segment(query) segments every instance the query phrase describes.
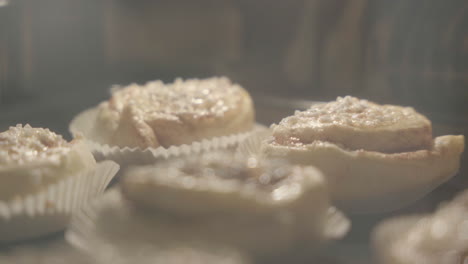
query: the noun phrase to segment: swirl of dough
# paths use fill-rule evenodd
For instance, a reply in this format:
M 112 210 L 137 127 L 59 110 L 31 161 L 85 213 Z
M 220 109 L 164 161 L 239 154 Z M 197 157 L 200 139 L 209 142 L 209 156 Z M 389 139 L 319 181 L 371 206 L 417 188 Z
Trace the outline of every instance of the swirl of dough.
M 204 139 L 246 131 L 252 128 L 254 120 L 253 103 L 248 93 L 241 86 L 232 83 L 228 78 L 195 79 L 184 80 L 178 78 L 173 83 L 165 84 L 160 81 L 150 82 L 143 86 L 133 84 L 114 91 L 110 100 L 99 105 L 99 111 L 96 123 L 98 137 L 104 139 L 105 143 L 122 147 L 138 147 L 142 148 L 163 146 L 164 147 L 176 146 Z
M 390 105 L 381 105 L 349 96 L 339 97 L 334 102 L 313 105 L 306 111 L 298 111 L 293 115 L 282 120 L 278 125 L 273 127 L 273 135 L 278 145 L 292 145 L 309 144 L 315 141 L 324 141 L 334 143 L 348 149 L 355 150 L 361 149 L 388 153 L 428 149 L 432 146 L 432 131 L 431 122 L 424 116 L 416 112 L 413 108 Z

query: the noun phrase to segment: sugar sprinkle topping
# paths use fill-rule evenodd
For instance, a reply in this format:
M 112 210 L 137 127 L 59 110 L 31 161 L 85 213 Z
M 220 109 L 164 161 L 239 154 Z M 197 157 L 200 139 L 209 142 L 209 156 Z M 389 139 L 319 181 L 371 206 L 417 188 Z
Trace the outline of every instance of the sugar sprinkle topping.
M 408 119 L 415 115 L 414 109 L 410 107 L 404 107 L 389 105 L 380 105 L 361 99 L 349 96 L 344 97 L 338 97 L 337 100 L 329 103 L 314 105 L 305 111 L 298 111 L 291 117 L 284 120 L 289 125 L 304 124 L 322 126 L 327 125 L 336 124 L 359 128 L 366 127 L 370 128 L 375 127 L 392 125 L 402 120 Z
M 28 124 L 23 127 L 19 123 L 16 127 L 10 127 L 7 131 L 0 133 L 0 165 L 19 165 L 39 160 L 47 159 L 53 162 L 58 162 L 61 156 L 67 153 L 70 149 L 70 144 L 60 135 L 58 135 L 48 129 L 40 128 L 33 128 Z
M 182 116 L 186 114 L 193 114 L 196 116 L 221 116 L 226 112 L 235 107 L 242 99 L 242 93 L 243 89 L 238 85 L 233 83 L 228 79 L 224 77 L 198 80 L 200 79 L 193 79 L 183 80 L 179 78 L 172 83 L 166 84 L 160 81 L 156 81 L 150 82 L 143 86 L 135 84 L 114 91 L 111 101 L 111 106 L 114 110 L 121 111 L 126 107 L 131 107 L 135 116 L 147 119 L 151 119 L 156 116 Z

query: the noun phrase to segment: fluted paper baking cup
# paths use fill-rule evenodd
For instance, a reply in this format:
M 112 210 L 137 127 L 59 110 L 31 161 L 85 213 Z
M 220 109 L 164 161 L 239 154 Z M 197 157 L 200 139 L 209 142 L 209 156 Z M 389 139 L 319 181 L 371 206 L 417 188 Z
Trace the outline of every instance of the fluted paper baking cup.
M 261 146 L 262 142 L 272 136 L 272 132 L 271 129 L 265 129 L 261 131 L 256 131 L 247 137 L 237 146 L 236 151 L 236 155 L 243 157 L 247 157 L 266 158 L 266 156 L 261 150 Z
M 334 204 L 347 213 L 356 214 L 366 214 L 377 213 L 395 210 L 408 205 L 423 197 L 451 177 L 453 173 L 445 177 L 435 174 L 431 176 L 421 173 L 425 163 L 416 155 L 412 158 L 399 158 L 403 160 L 402 165 L 388 164 L 386 160 L 399 159 L 391 155 L 399 155 L 374 152 L 356 151 L 342 149 L 331 143 L 319 143 L 321 149 L 306 157 L 310 160 L 298 159 L 294 153 L 290 153 L 283 148 L 275 152 L 266 153 L 263 142 L 271 137 L 271 131 L 260 131 L 252 134 L 240 143 L 236 151 L 236 155 L 247 156 L 255 156 L 259 158 L 273 157 L 277 158 L 281 157 L 289 160 L 293 163 L 314 166 L 322 171 L 330 186 L 331 198 Z M 355 162 L 362 159 L 370 165 L 365 167 Z M 436 162 L 439 157 L 434 154 L 431 161 Z M 309 151 L 306 148 L 303 152 Z
M 245 253 L 234 248 L 215 243 L 210 243 L 197 238 L 175 225 L 158 221 L 152 221 L 150 217 L 146 220 L 145 216 L 134 212 L 133 208 L 129 207 L 122 198 L 118 189 L 112 189 L 90 205 L 85 207 L 80 213 L 73 216 L 70 226 L 65 235 L 66 240 L 74 247 L 83 252 L 97 264 L 128 264 L 132 263 L 147 264 L 168 264 L 195 263 L 216 264 L 220 263 L 237 264 L 246 264 L 251 262 Z
M 16 241 L 35 238 L 43 235 L 60 231 L 65 228 L 72 214 L 80 209 L 92 199 L 101 194 L 119 169 L 119 165 L 112 161 L 104 161 L 98 163 L 95 169 L 74 175 L 69 176 L 58 182 L 49 186 L 39 193 L 29 195 L 23 198 L 17 198 L 11 201 L 5 202 L 0 202 L 0 243 Z
M 131 165 L 137 165 L 150 164 L 159 159 L 173 157 L 183 155 L 196 154 L 212 150 L 234 148 L 247 137 L 256 131 L 260 131 L 266 128 L 258 123 L 252 130 L 247 132 L 229 135 L 206 139 L 188 144 L 166 148 L 162 147 L 154 148 L 145 148 L 147 149 L 124 147 L 112 146 L 100 143 L 93 135 L 93 131 L 98 108 L 92 108 L 82 112 L 75 117 L 70 124 L 69 129 L 71 134 L 75 137 L 82 134 L 85 138 L 97 161 L 105 159 L 114 160 L 122 166 Z
M 274 228 L 269 220 L 255 222 L 243 221 L 237 222 L 232 219 L 221 218 L 217 220 L 215 215 L 208 219 L 190 218 L 176 218 L 165 213 L 148 213 L 137 210 L 128 204 L 118 188 L 111 190 L 77 214 L 73 218 L 65 236 L 68 242 L 77 248 L 82 250 L 102 263 L 113 263 L 118 260 L 123 261 L 118 263 L 148 263 L 139 257 L 143 256 L 157 258 L 158 252 L 163 252 L 172 248 L 194 247 L 202 252 L 212 252 L 221 248 L 235 248 L 253 257 L 279 254 L 286 250 L 290 249 L 291 243 L 295 242 L 290 229 Z M 350 224 L 347 218 L 336 209 L 331 208 L 325 217 L 326 221 L 323 228 L 322 237 L 316 237 L 307 242 L 309 253 L 327 241 L 342 238 L 348 231 Z M 257 249 L 245 248 L 246 243 L 257 246 Z M 232 240 L 245 239 L 240 243 Z

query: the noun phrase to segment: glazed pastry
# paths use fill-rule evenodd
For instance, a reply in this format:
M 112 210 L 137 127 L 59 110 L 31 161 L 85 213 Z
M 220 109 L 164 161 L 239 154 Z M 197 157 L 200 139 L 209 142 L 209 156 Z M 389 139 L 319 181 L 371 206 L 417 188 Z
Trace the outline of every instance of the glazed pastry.
M 307 110 L 302 112 L 298 111 L 292 116 L 285 118 L 277 125 L 272 125 L 272 136 L 261 143 L 261 152 L 267 156 L 285 158 L 295 163 L 315 166 L 323 172 L 329 182 L 333 199 L 342 207 L 353 208 L 353 210 L 389 210 L 403 205 L 402 201 L 413 201 L 454 175 L 459 170 L 460 156 L 464 149 L 464 136 L 443 136 L 432 139 L 431 122 L 412 108 L 389 105 L 381 105 L 347 96 L 333 102 L 313 105 Z
M 177 146 L 215 137 L 229 135 L 247 131 L 253 128 L 254 120 L 254 113 L 253 104 L 248 92 L 238 85 L 225 78 L 211 78 L 202 80 L 194 79 L 184 80 L 176 79 L 174 83 L 165 84 L 160 81 L 150 82 L 142 86 L 134 84 L 120 89 L 114 89 L 111 99 L 99 105 L 94 130 L 92 137 L 101 143 L 122 147 L 155 148 L 161 146 L 167 148 L 171 146 Z
M 281 160 L 258 160 L 254 158 L 234 158 L 232 154 L 222 153 L 211 153 L 198 157 L 191 157 L 184 159 L 172 160 L 152 166 L 136 167 L 128 170 L 121 186 L 123 195 L 135 205 L 149 211 L 160 211 L 187 219 L 199 219 L 191 222 L 200 224 L 194 229 L 206 231 L 207 236 L 215 236 L 217 240 L 224 241 L 255 251 L 273 251 L 286 248 L 301 239 L 318 241 L 324 239 L 330 207 L 326 185 L 321 173 L 313 167 L 292 166 Z M 347 225 L 343 229 L 337 228 L 340 237 L 346 233 Z
M 60 136 L 47 129 L 39 128 L 33 128 L 28 125 L 17 125 L 4 132 L 0 133 L 0 200 L 5 202 L 13 199 L 36 193 L 66 177 L 81 173 L 95 168 L 96 162 L 91 153 L 83 142 L 79 138 L 69 143 Z
M 430 264 L 453 264 L 466 263 L 468 260 L 468 231 L 467 227 L 468 211 L 468 191 L 464 191 L 449 203 L 443 204 L 432 214 L 426 215 L 418 215 L 398 217 L 393 219 L 387 220 L 378 225 L 373 235 L 373 240 L 376 256 L 380 264 L 417 264 L 421 263 Z

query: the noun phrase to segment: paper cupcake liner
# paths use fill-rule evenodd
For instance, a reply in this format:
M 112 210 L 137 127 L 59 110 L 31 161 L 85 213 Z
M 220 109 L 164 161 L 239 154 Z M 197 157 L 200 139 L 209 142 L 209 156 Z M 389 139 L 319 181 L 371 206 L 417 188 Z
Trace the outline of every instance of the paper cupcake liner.
M 262 141 L 268 138 L 272 135 L 272 131 L 269 129 L 264 129 L 262 130 L 256 131 L 252 133 L 241 142 L 237 147 L 236 151 L 236 155 L 245 157 L 249 157 L 251 156 L 259 158 L 265 158 L 266 156 L 262 153 L 261 148 Z
M 275 236 L 285 232 L 289 234 L 289 230 L 267 229 L 271 232 L 266 233 L 259 229 L 265 229 L 258 225 L 249 226 L 247 221 L 240 225 L 231 226 L 231 223 L 219 223 L 215 220 L 211 219 L 208 224 L 204 221 L 197 224 L 192 224 L 198 220 L 190 220 L 187 227 L 187 220 L 180 224 L 178 219 L 165 214 L 154 217 L 134 209 L 123 198 L 119 189 L 113 189 L 88 206 L 78 214 L 74 215 L 69 228 L 66 233 L 65 237 L 70 244 L 103 263 L 113 263 L 117 259 L 126 259 L 121 263 L 147 263 L 137 257 L 148 252 L 141 253 L 135 252 L 145 248 L 150 252 L 166 250 L 165 246 L 174 247 L 194 247 L 203 252 L 211 251 L 207 248 L 216 249 L 222 248 L 238 249 L 237 252 L 242 252 L 254 258 L 268 255 L 259 255 L 255 252 L 244 248 L 238 244 L 219 240 L 222 236 L 229 240 L 233 237 L 241 237 L 250 232 L 249 238 L 260 237 L 264 240 L 268 240 L 272 242 L 263 243 L 262 247 L 271 247 L 268 254 L 279 254 L 284 248 L 289 250 L 290 242 L 275 244 Z M 311 239 L 306 245 L 311 245 L 306 249 L 309 253 L 329 241 L 341 238 L 346 234 L 350 226 L 349 220 L 336 209 L 331 208 L 325 218 L 325 222 L 322 233 L 323 237 Z M 218 226 L 221 228 L 215 228 L 211 226 Z M 245 233 L 239 236 L 238 233 Z M 282 249 L 277 246 L 284 246 Z M 109 258 L 112 254 L 113 258 Z
M 176 157 L 182 155 L 196 154 L 208 151 L 233 148 L 254 132 L 266 129 L 263 125 L 258 124 L 250 131 L 231 135 L 216 137 L 178 146 L 173 146 L 169 148 L 160 147 L 156 148 L 146 148 L 148 149 L 112 146 L 100 143 L 93 138 L 93 131 L 98 108 L 92 108 L 82 112 L 75 117 L 70 124 L 69 129 L 73 136 L 81 135 L 85 137 L 88 144 L 94 155 L 97 160 L 109 159 L 115 161 L 124 167 L 130 165 L 140 165 L 153 163 L 159 159 L 166 159 L 170 157 Z
M 384 180 L 379 188 L 387 192 L 371 194 L 363 198 L 352 198 L 348 197 L 342 198 L 331 197 L 333 204 L 348 213 L 353 214 L 372 214 L 393 211 L 407 206 L 428 194 L 441 184 L 446 181 L 446 178 L 440 178 L 429 179 L 425 182 L 421 182 L 417 185 L 405 186 L 392 186 L 392 191 L 387 191 L 390 188 Z M 258 158 L 267 158 L 267 155 L 262 152 L 261 146 L 263 141 L 269 138 L 272 134 L 271 130 L 266 130 L 253 133 L 237 146 L 236 155 L 245 156 L 254 156 Z M 372 182 L 377 185 L 375 177 L 370 178 L 364 178 L 358 179 L 361 183 L 351 183 L 354 185 L 361 184 L 363 190 Z M 397 178 L 402 176 L 395 175 Z M 326 174 L 323 175 L 327 178 Z M 377 177 L 380 175 L 374 175 Z
M 51 185 L 41 192 L 7 202 L 0 202 L 0 243 L 34 238 L 43 235 L 63 230 L 70 220 L 71 214 L 75 212 L 92 199 L 101 194 L 119 169 L 119 165 L 112 161 L 104 161 L 97 164 L 95 169 L 93 170 L 70 176 L 56 183 Z
M 243 252 L 234 248 L 214 243 L 207 243 L 185 234 L 183 229 L 178 229 L 170 224 L 164 224 L 147 219 L 143 215 L 134 214 L 132 208 L 128 206 L 122 198 L 118 189 L 113 189 L 83 209 L 80 213 L 73 216 L 70 226 L 65 235 L 66 241 L 92 259 L 94 263 L 103 264 L 111 263 L 118 264 L 140 263 L 145 264 L 154 263 L 159 264 L 198 263 L 215 264 L 219 263 L 240 264 L 251 263 L 250 258 Z

